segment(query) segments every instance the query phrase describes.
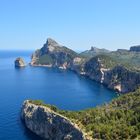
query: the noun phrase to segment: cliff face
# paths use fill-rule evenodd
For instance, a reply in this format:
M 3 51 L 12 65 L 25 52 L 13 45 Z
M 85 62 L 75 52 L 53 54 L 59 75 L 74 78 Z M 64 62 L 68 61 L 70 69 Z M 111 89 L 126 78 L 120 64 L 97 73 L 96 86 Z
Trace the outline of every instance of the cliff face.
M 21 116 L 22 119 L 25 123 L 26 127 L 36 134 L 43 138 L 51 140 L 84 140 L 84 138 L 83 134 L 78 127 L 65 117 L 53 111 L 49 108 L 45 106 L 40 105 L 36 105 L 26 100 L 23 105 L 22 107 Z
M 107 88 L 110 88 L 119 92 L 123 93 L 127 93 L 131 91 L 133 91 L 138 88 L 139 85 L 140 87 L 140 73 L 133 72 L 129 70 L 122 66 L 117 66 L 115 67 L 111 70 L 105 72 L 104 80 L 103 83 L 109 87 Z
M 134 91 L 140 84 L 140 73 L 134 72 L 131 71 L 124 67 L 120 65 L 116 65 L 116 67 L 114 62 L 114 65 L 112 60 L 112 62 L 108 60 L 107 61 L 109 65 L 109 62 L 111 67 L 107 66 L 104 61 L 105 59 L 106 58 L 95 57 L 97 58 L 93 58 L 90 60 L 85 64 L 84 71 L 85 75 L 89 77 L 89 78 L 101 83 L 105 85 L 109 88 L 117 91 L 122 93 L 126 93 L 132 91 Z
M 58 44 L 57 42 L 50 38 L 48 38 L 47 41 L 41 49 L 36 51 L 32 56 L 32 57 L 31 65 L 39 65 L 39 64 L 52 67 L 58 67 L 64 69 L 68 68 L 69 67 L 73 64 L 73 60 L 77 55 L 77 53 L 71 50 L 64 46 Z
M 117 91 L 122 93 L 126 93 L 135 90 L 140 84 L 140 73 L 136 72 L 132 72 L 132 71 L 124 67 L 125 63 L 128 64 L 135 69 L 135 67 L 137 71 L 139 67 L 139 54 L 137 53 L 126 51 L 122 51 L 120 50 L 116 52 L 112 53 L 108 51 L 102 51 L 107 53 L 103 54 L 100 54 L 102 52 L 101 50 L 96 48 L 92 48 L 88 53 L 88 51 L 84 53 L 87 56 L 85 57 L 82 52 L 80 55 L 64 46 L 60 45 L 55 41 L 49 38 L 42 48 L 38 50 L 33 54 L 32 59 L 31 65 L 35 66 L 36 65 L 42 66 L 44 65 L 50 67 L 57 67 L 63 69 L 69 69 L 74 71 L 78 73 L 79 74 L 84 75 L 90 78 L 91 79 L 101 83 L 105 85 L 109 88 Z M 96 54 L 95 56 L 91 58 L 92 54 Z M 135 46 L 134 48 L 131 48 L 131 50 L 135 50 Z M 123 60 L 123 63 L 118 62 Z M 97 55 L 98 53 L 99 52 L 100 55 Z M 90 56 L 87 58 L 88 54 Z M 123 58 L 124 59 L 120 59 L 118 58 Z M 131 55 L 133 56 L 131 59 Z M 137 49 L 138 51 L 138 46 Z M 128 59 L 127 61 L 125 60 Z

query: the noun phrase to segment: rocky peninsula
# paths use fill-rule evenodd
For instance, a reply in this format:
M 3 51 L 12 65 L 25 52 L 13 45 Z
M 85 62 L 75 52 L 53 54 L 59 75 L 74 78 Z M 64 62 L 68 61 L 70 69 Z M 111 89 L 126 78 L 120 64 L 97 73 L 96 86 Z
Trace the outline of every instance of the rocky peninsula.
M 40 103 L 37 101 L 32 101 L 26 100 L 23 104 L 21 113 L 21 117 L 25 124 L 28 129 L 29 129 L 36 134 L 43 138 L 51 140 L 85 140 L 83 132 L 79 129 L 77 125 L 73 123 L 67 118 L 51 109 L 51 107 L 44 104 L 44 105 Z
M 45 104 L 41 101 L 26 100 L 23 104 L 21 114 L 22 119 L 25 123 L 26 127 L 36 134 L 46 139 L 53 140 L 112 140 L 116 139 L 125 140 L 136 140 L 140 138 L 140 112 L 139 108 L 140 102 L 140 88 L 134 92 L 123 95 L 115 99 L 108 104 L 99 107 L 93 108 L 88 109 L 80 111 L 67 111 L 61 110 L 53 106 Z
M 121 96 L 111 102 L 100 107 L 92 108 L 86 110 L 80 111 L 69 111 L 59 110 L 57 107 L 45 104 L 41 101 L 26 100 L 23 104 L 21 113 L 21 117 L 25 124 L 27 128 L 36 134 L 45 139 L 54 140 L 90 140 L 99 139 L 112 140 L 118 138 L 123 140 L 128 139 L 140 139 L 140 133 L 139 129 L 140 123 L 140 114 L 139 110 L 140 98 L 140 88 L 139 90 L 140 82 L 140 57 L 139 48 L 132 48 L 129 50 L 120 49 L 112 52 L 104 49 L 100 49 L 93 47 L 89 50 L 79 54 L 68 48 L 64 46 L 59 44 L 55 41 L 49 37 L 46 42 L 41 49 L 38 49 L 32 56 L 31 66 L 39 66 L 54 67 L 67 70 L 68 69 L 73 71 L 79 74 L 87 77 L 102 84 L 111 89 L 121 93 L 127 93 L 129 93 Z M 127 92 L 134 91 L 130 93 Z
M 79 54 L 70 49 L 65 46 L 61 45 L 54 40 L 50 38 L 48 38 L 46 42 L 41 49 L 38 49 L 32 56 L 31 66 L 37 66 L 56 67 L 62 69 L 69 69 L 74 71 L 79 74 L 90 78 L 91 79 L 101 83 L 105 85 L 109 88 L 118 92 L 123 93 L 125 93 L 136 90 L 140 84 L 140 71 L 139 73 L 140 68 L 139 64 L 140 60 L 140 53 L 136 52 L 137 53 L 125 50 L 121 51 L 121 50 L 113 52 L 107 51 L 109 50 L 95 48 L 91 47 L 91 50 L 87 51 L 84 52 Z

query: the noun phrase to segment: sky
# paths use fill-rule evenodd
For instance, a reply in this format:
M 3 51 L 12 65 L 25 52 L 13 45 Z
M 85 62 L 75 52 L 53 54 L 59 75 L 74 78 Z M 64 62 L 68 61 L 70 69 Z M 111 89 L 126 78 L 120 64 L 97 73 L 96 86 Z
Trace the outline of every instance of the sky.
M 0 0 L 0 50 L 34 50 L 42 47 L 48 37 L 52 38 L 61 44 L 66 46 L 74 50 L 80 51 L 90 49 L 91 45 L 100 48 L 105 48 L 110 50 L 123 49 L 127 49 L 131 46 L 140 44 L 140 0 Z

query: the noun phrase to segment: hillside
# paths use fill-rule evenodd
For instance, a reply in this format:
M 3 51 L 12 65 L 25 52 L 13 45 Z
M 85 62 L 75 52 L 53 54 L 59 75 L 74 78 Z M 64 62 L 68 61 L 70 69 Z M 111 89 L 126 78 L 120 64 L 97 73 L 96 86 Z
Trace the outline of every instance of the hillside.
M 97 49 L 96 47 L 96 50 L 92 51 L 92 49 L 81 53 L 79 54 L 89 59 L 90 58 L 100 55 L 102 55 L 109 56 L 112 60 L 116 61 L 117 64 L 122 65 L 126 67 L 131 70 L 136 71 L 140 71 L 140 51 L 130 51 L 132 50 L 132 46 L 130 49 L 131 50 L 119 49 L 116 51 L 109 51 L 102 49 Z M 136 50 L 136 47 L 133 49 Z M 99 51 L 96 51 L 97 50 Z
M 79 74 L 88 77 L 92 80 L 99 82 L 104 85 L 110 89 L 114 90 L 121 93 L 126 93 L 132 91 L 134 91 L 140 84 L 140 52 L 135 48 L 130 50 L 126 50 L 118 49 L 117 51 L 111 52 L 105 49 L 100 49 L 93 47 L 88 51 L 79 54 L 68 48 L 56 42 L 55 40 L 48 38 L 46 43 L 44 44 L 42 48 L 38 50 L 32 55 L 32 59 L 31 64 L 33 66 L 40 66 L 53 67 L 63 69 L 68 69 L 74 71 Z
M 52 110 L 66 117 L 72 121 L 72 122 L 77 124 L 87 135 L 87 137 L 92 137 L 92 139 L 101 139 L 110 140 L 119 139 L 123 140 L 130 139 L 139 139 L 140 137 L 140 88 L 136 91 L 128 94 L 122 95 L 119 97 L 115 99 L 110 103 L 104 105 L 100 107 L 92 108 L 86 110 L 80 111 L 68 111 L 60 110 L 54 106 L 44 104 L 42 101 L 32 101 L 32 100 L 29 102 L 40 106 L 41 105 L 49 107 Z
M 90 56 L 90 58 L 101 54 L 107 54 L 111 51 L 104 49 L 100 49 L 95 47 L 91 47 L 91 49 L 90 50 L 86 50 L 86 51 L 80 53 L 81 56 L 89 58 Z
M 72 50 L 64 46 L 59 44 L 54 40 L 50 38 L 48 38 L 46 42 L 41 49 L 40 49 L 36 51 L 35 52 L 32 56 L 32 60 L 31 65 L 39 65 L 37 64 L 49 66 L 56 67 L 56 66 L 59 67 L 65 68 L 66 66 L 71 65 L 73 59 L 77 56 L 78 56 L 78 54 Z

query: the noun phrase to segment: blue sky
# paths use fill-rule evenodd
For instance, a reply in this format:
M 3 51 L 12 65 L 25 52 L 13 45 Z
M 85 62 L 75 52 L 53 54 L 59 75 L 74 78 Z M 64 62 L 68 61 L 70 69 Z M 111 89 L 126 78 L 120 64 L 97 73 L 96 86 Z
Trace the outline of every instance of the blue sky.
M 140 0 L 0 0 L 0 49 L 9 49 L 26 50 L 24 49 L 33 50 L 42 47 L 43 43 L 45 43 L 47 37 L 51 37 L 60 43 L 75 50 L 84 50 L 88 49 L 92 46 L 114 50 L 118 48 L 129 48 L 130 46 L 140 44 L 140 10 L 139 8 L 140 4 Z

